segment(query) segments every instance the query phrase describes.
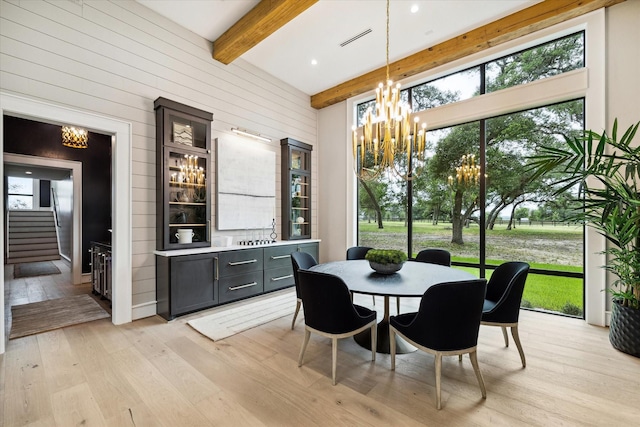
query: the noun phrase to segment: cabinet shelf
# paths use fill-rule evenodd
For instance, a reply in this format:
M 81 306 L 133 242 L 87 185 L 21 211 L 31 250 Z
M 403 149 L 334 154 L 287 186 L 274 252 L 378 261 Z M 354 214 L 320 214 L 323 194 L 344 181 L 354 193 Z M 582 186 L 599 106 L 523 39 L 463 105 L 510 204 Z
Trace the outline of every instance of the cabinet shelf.
M 186 183 L 180 183 L 172 181 L 169 181 L 169 185 L 173 188 L 187 187 L 198 188 L 205 188 L 206 184 Z
M 204 206 L 208 205 L 204 202 L 169 202 L 170 205 L 174 205 L 193 206 Z
M 309 208 L 303 207 L 292 207 L 292 210 L 309 210 Z
M 170 223 L 169 226 L 172 227 L 203 227 L 207 226 L 207 224 L 199 223 Z

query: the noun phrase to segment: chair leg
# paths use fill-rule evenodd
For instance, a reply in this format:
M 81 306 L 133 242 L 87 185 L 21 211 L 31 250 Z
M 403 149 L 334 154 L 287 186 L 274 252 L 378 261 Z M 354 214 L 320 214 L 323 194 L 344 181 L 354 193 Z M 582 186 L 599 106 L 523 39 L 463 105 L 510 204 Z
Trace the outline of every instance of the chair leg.
M 305 329 L 305 333 L 301 350 L 299 357 L 298 366 L 300 367 L 302 364 L 304 354 L 309 341 L 310 335 L 310 331 Z
M 352 304 L 353 303 L 354 297 L 354 293 L 352 292 L 350 292 L 351 300 Z
M 375 297 L 373 294 L 372 297 L 373 304 L 375 307 L 375 301 L 376 303 L 375 298 Z
M 502 330 L 505 343 L 505 347 L 507 347 L 509 346 L 509 342 L 507 332 L 506 327 L 502 326 L 501 328 Z
M 400 297 L 397 297 L 397 313 L 399 316 L 400 312 Z
M 459 362 L 462 362 L 462 354 L 459 354 Z
M 295 322 L 299 312 L 301 305 L 301 299 L 297 299 L 296 304 L 296 308 L 293 317 L 291 328 L 293 330 L 295 326 Z
M 442 360 L 442 356 L 439 352 L 435 356 L 435 371 L 436 393 L 436 407 L 439 411 L 441 408 L 441 378 Z
M 338 339 L 334 336 L 332 339 L 332 382 L 335 387 L 336 383 L 336 378 L 337 358 L 337 349 L 338 345 L 337 343 Z
M 389 329 L 390 341 L 390 346 L 391 366 L 391 370 L 395 370 L 396 354 L 396 335 L 395 330 L 390 327 Z
M 486 390 L 482 374 L 479 368 L 478 362 L 477 359 L 477 353 L 478 352 L 474 351 L 469 353 L 469 356 L 476 375 L 481 390 L 482 396 L 485 400 L 486 398 Z
M 518 327 L 517 325 L 511 327 L 511 334 L 519 352 L 522 363 L 523 368 L 526 367 L 526 361 L 522 346 L 519 338 Z
M 372 361 L 376 361 L 377 341 L 377 323 L 374 322 L 374 323 L 371 328 L 371 345 L 372 357 Z

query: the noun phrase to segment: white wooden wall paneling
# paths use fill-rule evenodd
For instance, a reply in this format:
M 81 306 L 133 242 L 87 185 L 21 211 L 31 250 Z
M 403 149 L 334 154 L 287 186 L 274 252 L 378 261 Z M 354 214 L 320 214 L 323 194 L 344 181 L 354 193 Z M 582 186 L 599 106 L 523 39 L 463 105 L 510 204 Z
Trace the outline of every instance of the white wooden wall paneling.
M 317 112 L 309 106 L 309 97 L 241 59 L 228 67 L 211 59 L 212 44 L 133 1 L 85 1 L 81 3 L 56 1 L 0 2 L 0 75 L 2 88 L 23 95 L 127 120 L 132 123 L 132 205 L 133 305 L 155 301 L 155 276 L 153 251 L 155 247 L 155 119 L 152 101 L 159 96 L 164 96 L 214 113 L 213 133 L 229 133 L 231 125 L 245 127 L 272 137 L 275 142 L 268 148 L 277 153 L 277 165 L 280 160 L 278 139 L 286 135 L 315 145 L 317 138 Z M 318 221 L 314 202 L 312 217 Z M 313 167 L 318 170 L 314 152 Z M 276 197 L 280 201 L 280 190 L 278 185 Z M 278 167 L 275 180 L 281 175 Z

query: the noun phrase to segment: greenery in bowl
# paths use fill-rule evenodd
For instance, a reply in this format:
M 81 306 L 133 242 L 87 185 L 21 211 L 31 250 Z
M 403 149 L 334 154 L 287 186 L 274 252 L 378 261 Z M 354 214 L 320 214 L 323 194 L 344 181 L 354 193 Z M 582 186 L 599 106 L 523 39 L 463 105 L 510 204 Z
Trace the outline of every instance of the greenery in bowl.
M 391 249 L 371 249 L 366 253 L 365 259 L 371 262 L 382 264 L 401 264 L 407 261 L 407 255 L 403 251 Z

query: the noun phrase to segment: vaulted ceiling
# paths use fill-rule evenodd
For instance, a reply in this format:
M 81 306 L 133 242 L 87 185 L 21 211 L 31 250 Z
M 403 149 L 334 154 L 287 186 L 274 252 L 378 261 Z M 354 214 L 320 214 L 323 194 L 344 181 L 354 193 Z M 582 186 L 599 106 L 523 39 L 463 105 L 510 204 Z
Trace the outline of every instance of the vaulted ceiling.
M 163 0 L 136 0 L 208 40 L 213 41 L 213 57 L 226 65 L 239 57 L 310 95 L 312 107 L 322 108 L 356 95 L 370 91 L 385 78 L 386 42 L 386 2 L 381 0 Z M 389 52 L 390 78 L 397 80 L 418 74 L 429 69 L 599 8 L 618 3 L 623 0 L 390 0 Z

